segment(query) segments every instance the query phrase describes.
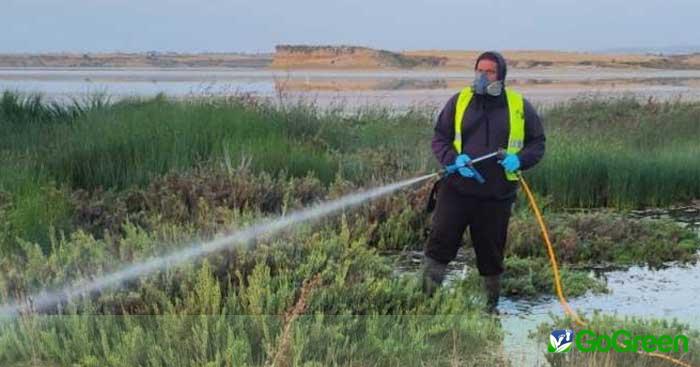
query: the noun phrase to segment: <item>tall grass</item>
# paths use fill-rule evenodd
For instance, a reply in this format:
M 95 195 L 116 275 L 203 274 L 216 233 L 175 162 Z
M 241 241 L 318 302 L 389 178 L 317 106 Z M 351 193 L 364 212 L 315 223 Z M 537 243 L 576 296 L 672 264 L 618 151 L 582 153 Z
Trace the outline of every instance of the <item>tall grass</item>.
M 70 231 L 72 222 L 72 205 L 67 191 L 49 180 L 44 172 L 39 172 L 33 169 L 21 155 L 0 153 L 0 254 L 6 254 L 14 250 L 18 238 L 42 244 L 47 252 L 50 236 L 61 231 Z
M 24 97 L 6 92 L 0 101 L 0 127 L 5 133 L 0 140 L 0 149 L 30 154 L 35 168 L 75 188 L 126 188 L 132 185 L 142 186 L 163 174 L 217 161 L 229 160 L 235 163 L 247 157 L 255 170 L 298 177 L 311 173 L 327 184 L 338 174 L 359 184 L 375 177 L 393 178 L 402 174 L 417 174 L 437 168 L 429 148 L 432 131 L 432 111 L 416 110 L 397 114 L 387 107 L 355 111 L 321 110 L 315 105 L 302 103 L 282 107 L 242 98 L 184 101 L 172 101 L 162 96 L 145 100 L 127 100 L 110 105 L 99 102 L 65 107 L 45 103 L 38 97 Z M 700 197 L 700 165 L 696 164 L 700 149 L 695 139 L 700 135 L 700 104 L 676 102 L 640 102 L 632 98 L 606 99 L 575 99 L 546 111 L 543 118 L 548 138 L 546 157 L 527 176 L 540 194 L 552 197 L 552 204 L 559 207 L 634 207 L 666 205 Z
M 697 163 L 700 151 L 697 139 L 700 134 L 700 103 L 667 102 L 661 103 L 652 102 L 642 103 L 632 97 L 611 100 L 595 99 L 579 99 L 560 105 L 547 112 L 544 117 L 548 138 L 548 149 L 545 160 L 528 175 L 539 193 L 551 196 L 558 207 L 593 207 L 597 206 L 626 207 L 657 206 L 686 201 L 700 197 L 700 167 Z
M 81 100 L 75 98 L 70 102 L 62 103 L 55 101 L 48 101 L 40 94 L 25 95 L 5 90 L 0 97 L 0 130 L 2 134 L 0 141 L 0 150 L 27 151 L 39 144 L 45 143 L 54 127 L 70 124 L 88 112 L 105 108 L 109 105 L 109 99 L 104 94 L 94 94 Z
M 26 95 L 5 90 L 0 98 L 0 122 L 4 122 L 3 127 L 7 127 L 13 124 L 19 127 L 24 127 L 28 125 L 35 124 L 67 123 L 79 117 L 89 110 L 105 107 L 109 102 L 105 95 L 98 94 L 94 94 L 90 96 L 83 101 L 73 99 L 71 103 L 61 103 L 57 101 L 46 101 L 41 94 L 36 94 Z
M 79 108 L 63 117 L 61 107 L 45 107 L 51 111 L 55 109 L 61 113 L 49 113 L 51 120 L 72 121 L 68 124 L 36 127 L 28 122 L 10 136 L 4 136 L 0 145 L 4 149 L 32 152 L 40 169 L 48 171 L 52 176 L 77 188 L 93 189 L 98 187 L 123 189 L 132 185 L 144 185 L 154 178 L 174 170 L 182 170 L 213 161 L 250 159 L 253 169 L 275 174 L 281 172 L 294 177 L 305 176 L 310 171 L 327 184 L 340 172 L 347 178 L 357 181 L 368 178 L 379 169 L 364 162 L 369 150 L 382 146 L 392 152 L 410 153 L 415 151 L 416 142 L 430 135 L 425 116 L 415 113 L 402 116 L 392 116 L 378 112 L 363 113 L 348 117 L 341 111 L 323 113 L 311 105 L 302 104 L 280 108 L 239 99 L 201 100 L 178 102 L 160 96 L 149 100 L 126 100 L 106 108 Z M 1 113 L 0 127 L 16 126 L 18 121 L 33 121 L 43 116 L 34 103 L 21 103 L 20 97 L 6 97 L 6 112 Z M 401 167 L 414 167 L 426 161 L 411 159 L 399 163 L 397 155 L 397 162 L 389 162 Z
M 100 186 L 107 188 L 125 188 L 131 185 L 145 185 L 153 178 L 174 170 L 183 170 L 208 161 L 214 157 L 221 158 L 227 153 L 236 161 L 242 156 L 250 157 L 255 168 L 280 171 L 285 162 L 290 175 L 303 176 L 309 171 L 314 171 L 327 180 L 333 177 L 332 164 L 320 148 L 301 140 L 293 141 L 282 122 L 265 116 L 257 111 L 237 105 L 170 102 L 161 98 L 148 101 L 124 104 L 108 110 L 89 113 L 68 128 L 56 131 L 54 143 L 49 143 L 45 158 L 47 168 L 58 178 L 70 182 L 74 187 L 93 188 Z
M 146 187 L 163 175 L 211 166 L 237 167 L 242 161 L 255 172 L 280 177 L 317 177 L 326 186 L 346 179 L 356 185 L 389 181 L 438 168 L 429 147 L 432 130 L 432 111 L 418 109 L 397 113 L 386 107 L 346 111 L 341 108 L 322 110 L 313 104 L 303 103 L 279 106 L 244 97 L 174 101 L 162 95 L 147 99 L 127 99 L 110 105 L 104 97 L 96 96 L 84 102 L 63 105 L 43 100 L 40 96 L 26 96 L 5 92 L 0 99 L 0 161 L 0 192 L 4 192 L 11 204 L 4 211 L 14 219 L 19 237 L 47 243 L 49 227 L 66 229 L 73 211 L 57 193 L 69 196 L 73 190 L 125 190 L 131 187 Z M 696 164 L 700 149 L 695 137 L 700 136 L 700 103 L 642 103 L 630 98 L 612 99 L 583 99 L 570 101 L 545 112 L 543 118 L 548 138 L 546 155 L 542 162 L 525 175 L 540 196 L 546 197 L 551 208 L 604 206 L 622 208 L 667 205 L 700 197 L 700 165 Z

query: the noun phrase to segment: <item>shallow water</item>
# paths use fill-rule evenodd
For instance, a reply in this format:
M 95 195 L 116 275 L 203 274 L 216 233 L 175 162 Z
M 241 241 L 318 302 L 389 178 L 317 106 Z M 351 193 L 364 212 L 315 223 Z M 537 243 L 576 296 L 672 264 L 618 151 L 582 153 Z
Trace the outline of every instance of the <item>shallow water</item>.
M 596 294 L 588 293 L 583 296 L 568 298 L 570 305 L 580 314 L 589 315 L 596 311 L 607 314 L 653 318 L 676 319 L 700 330 L 700 278 L 700 263 L 685 265 L 669 263 L 660 269 L 634 266 L 627 269 L 592 273 L 592 275 L 605 279 L 610 292 L 606 294 Z M 541 323 L 551 321 L 550 315 L 564 315 L 563 309 L 555 295 L 547 295 L 534 299 L 527 299 L 503 297 L 499 306 L 501 324 L 505 332 L 504 350 L 514 365 L 535 366 L 548 365 L 544 357 L 546 353 L 546 340 L 534 340 L 529 336 Z M 694 229 L 700 237 L 700 205 L 665 209 L 653 209 L 634 211 L 629 216 L 636 217 L 673 219 L 680 225 Z M 466 274 L 472 261 L 472 251 L 468 248 L 461 248 L 456 260 L 449 264 L 446 286 L 453 280 L 463 278 Z M 422 252 L 411 252 L 398 255 L 393 253 L 398 265 L 395 271 L 399 274 L 418 274 Z
M 211 69 L 177 69 L 61 68 L 55 69 L 33 68 L 0 68 L 0 90 L 8 89 L 24 92 L 38 92 L 57 100 L 68 100 L 96 93 L 105 93 L 115 99 L 131 96 L 151 96 L 161 92 L 174 97 L 211 96 L 222 96 L 245 93 L 274 98 L 314 100 L 321 107 L 342 104 L 349 108 L 371 105 L 388 105 L 400 109 L 416 105 L 439 107 L 454 93 L 470 82 L 470 71 L 288 71 L 251 68 Z M 583 95 L 618 96 L 622 94 L 633 94 L 641 98 L 700 100 L 700 70 L 609 69 L 571 68 L 516 69 L 509 71 L 509 83 L 522 92 L 534 103 L 545 106 Z

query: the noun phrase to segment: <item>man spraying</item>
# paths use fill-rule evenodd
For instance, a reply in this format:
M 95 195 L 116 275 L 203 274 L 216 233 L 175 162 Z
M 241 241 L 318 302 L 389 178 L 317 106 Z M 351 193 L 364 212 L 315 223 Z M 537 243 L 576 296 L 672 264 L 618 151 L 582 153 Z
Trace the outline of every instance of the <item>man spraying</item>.
M 448 263 L 455 258 L 465 230 L 469 228 L 471 240 L 476 256 L 479 274 L 483 277 L 489 312 L 496 313 L 500 292 L 500 281 L 504 268 L 503 262 L 509 220 L 517 189 L 518 171 L 529 169 L 539 162 L 545 152 L 545 136 L 539 116 L 533 106 L 518 93 L 504 86 L 507 69 L 504 57 L 496 52 L 485 52 L 476 59 L 474 84 L 451 97 L 439 115 L 435 128 L 432 143 L 432 149 L 438 161 L 447 168 L 448 175 L 443 178 L 438 191 L 430 236 L 424 250 L 423 267 L 423 290 L 432 295 L 444 279 Z M 490 159 L 470 165 L 472 157 L 479 157 L 499 150 L 505 150 L 505 154 L 498 160 Z

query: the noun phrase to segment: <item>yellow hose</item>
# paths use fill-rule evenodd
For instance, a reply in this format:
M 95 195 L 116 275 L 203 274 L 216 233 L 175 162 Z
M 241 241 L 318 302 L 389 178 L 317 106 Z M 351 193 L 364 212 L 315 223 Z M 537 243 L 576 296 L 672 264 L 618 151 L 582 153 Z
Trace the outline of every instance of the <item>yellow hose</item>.
M 554 251 L 542 214 L 532 193 L 522 174 L 518 173 L 518 179 L 528 199 L 529 204 L 536 218 L 541 230 L 542 237 L 546 246 L 554 279 L 554 283 L 557 296 L 566 314 L 571 317 L 574 322 L 583 327 L 588 326 L 570 306 L 564 294 L 559 272 L 559 268 Z M 694 367 L 686 362 L 685 362 L 667 355 L 653 352 L 648 352 L 638 351 L 637 353 L 669 361 L 678 365 L 686 367 Z

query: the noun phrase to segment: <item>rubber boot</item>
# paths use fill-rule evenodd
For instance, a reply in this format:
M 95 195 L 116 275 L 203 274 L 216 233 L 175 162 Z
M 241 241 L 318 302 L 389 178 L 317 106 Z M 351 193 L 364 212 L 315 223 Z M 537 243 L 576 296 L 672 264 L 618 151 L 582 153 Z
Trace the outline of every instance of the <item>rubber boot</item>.
M 430 296 L 432 296 L 441 285 L 445 277 L 447 269 L 447 265 L 442 263 L 427 256 L 424 256 L 422 263 L 422 288 L 424 293 Z
M 497 275 L 489 276 L 484 276 L 484 285 L 487 301 L 487 306 L 486 310 L 488 313 L 498 315 L 499 313 L 497 308 L 500 296 L 501 280 L 501 274 Z

